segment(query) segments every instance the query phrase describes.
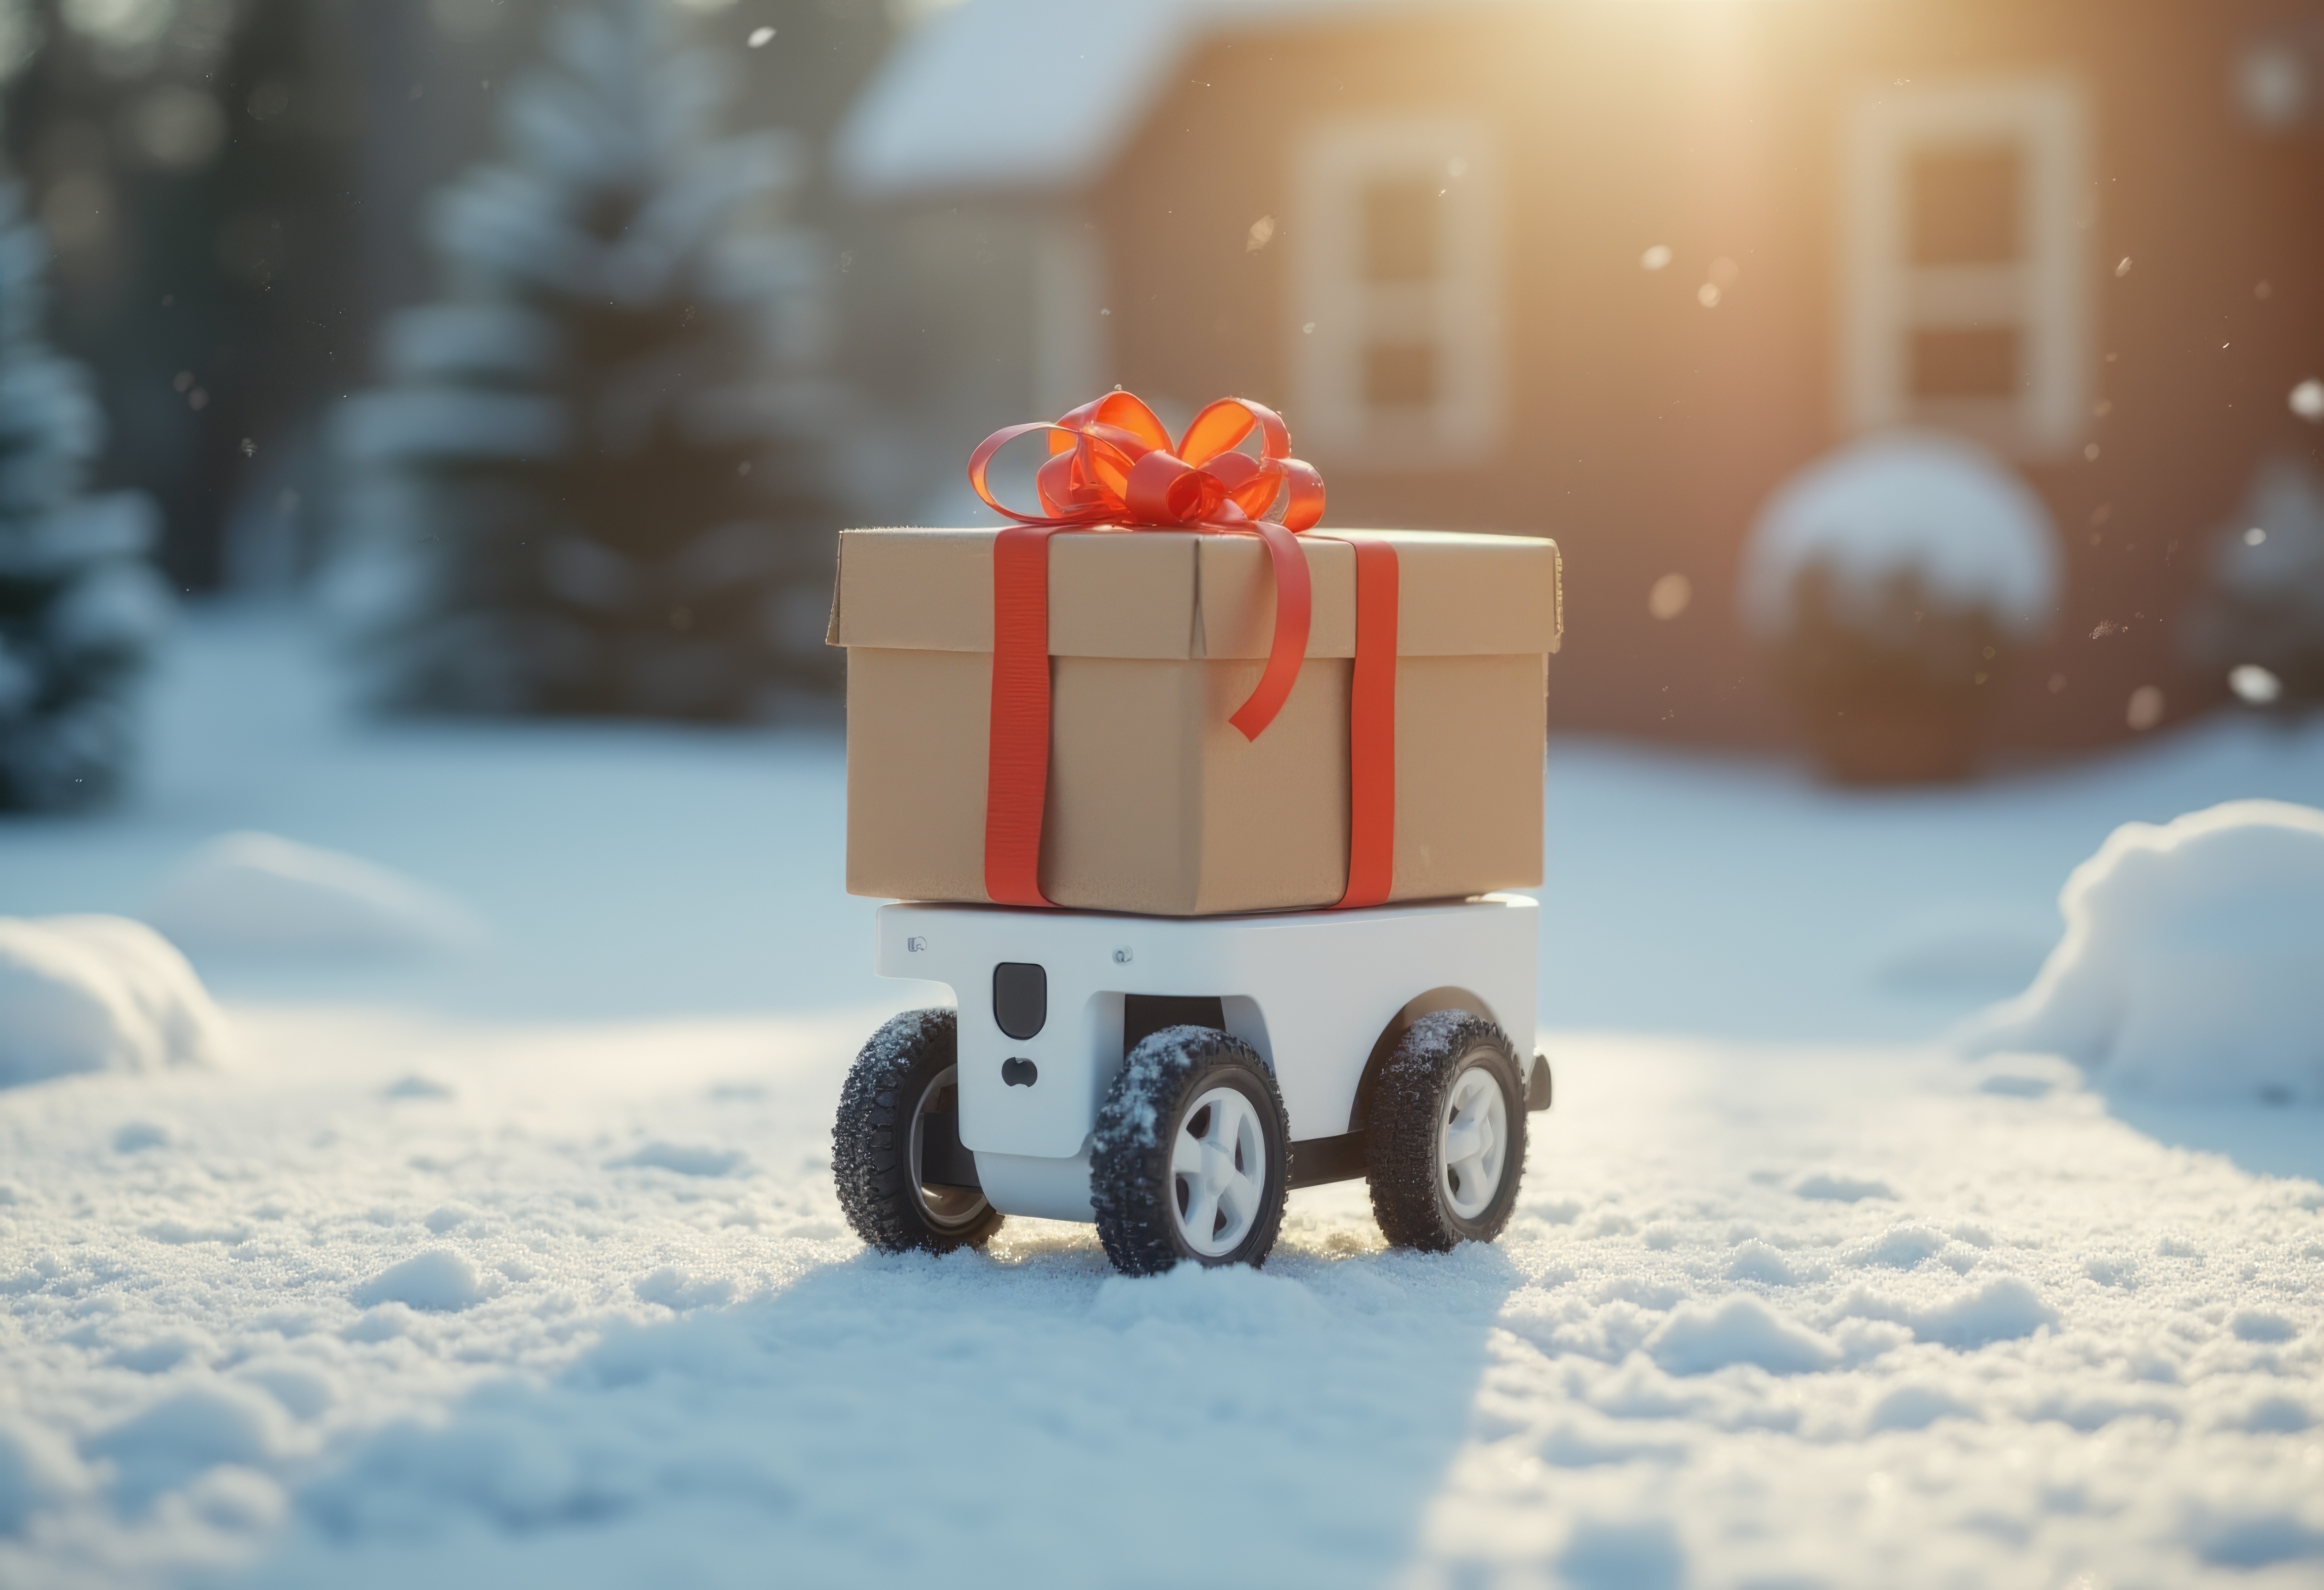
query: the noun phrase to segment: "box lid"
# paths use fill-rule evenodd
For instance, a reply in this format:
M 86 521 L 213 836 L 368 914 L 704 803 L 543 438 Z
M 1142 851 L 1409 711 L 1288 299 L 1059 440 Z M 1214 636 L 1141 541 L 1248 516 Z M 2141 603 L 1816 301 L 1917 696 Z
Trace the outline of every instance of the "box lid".
M 1272 639 L 1274 584 L 1264 545 L 1256 536 L 1143 530 L 1064 533 L 1050 540 L 1050 653 L 1058 656 L 1167 659 L 1265 657 Z M 1559 549 L 1546 538 L 1470 533 L 1332 528 L 1301 536 L 1315 593 L 1308 656 L 1352 657 L 1354 635 L 1354 550 L 1341 537 L 1392 543 L 1399 558 L 1399 654 L 1415 656 L 1502 655 L 1555 652 L 1563 631 Z M 991 648 L 993 528 L 944 529 L 891 528 L 844 530 L 828 641 L 844 647 L 982 652 Z

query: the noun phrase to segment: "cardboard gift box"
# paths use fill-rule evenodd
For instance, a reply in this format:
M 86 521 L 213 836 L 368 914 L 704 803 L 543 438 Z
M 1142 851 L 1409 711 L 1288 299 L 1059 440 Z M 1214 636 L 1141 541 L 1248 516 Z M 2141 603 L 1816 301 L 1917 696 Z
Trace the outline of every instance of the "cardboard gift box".
M 1276 591 L 1266 548 L 1257 537 L 1148 529 L 1060 534 L 1048 540 L 1049 767 L 1038 865 L 1041 893 L 1060 906 L 1177 916 L 1321 906 L 1340 902 L 1349 875 L 1351 694 L 1356 634 L 1355 539 L 1391 543 L 1397 555 L 1392 900 L 1457 897 L 1541 882 L 1546 655 L 1558 649 L 1562 623 L 1559 552 L 1546 538 L 1337 528 L 1301 538 L 1313 585 L 1313 617 L 1305 659 L 1279 716 L 1250 740 L 1227 721 L 1258 683 L 1274 633 Z M 848 649 L 848 891 L 884 898 L 986 904 L 986 809 L 992 666 L 995 529 L 866 528 L 844 532 L 829 640 Z

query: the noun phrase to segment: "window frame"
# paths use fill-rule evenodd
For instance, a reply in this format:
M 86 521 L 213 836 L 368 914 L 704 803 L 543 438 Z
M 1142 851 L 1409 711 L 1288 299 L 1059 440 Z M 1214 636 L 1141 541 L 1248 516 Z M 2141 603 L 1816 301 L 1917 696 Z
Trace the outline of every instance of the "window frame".
M 1295 145 L 1287 241 L 1292 253 L 1286 326 L 1294 424 L 1303 449 L 1360 469 L 1414 470 L 1461 465 L 1492 454 L 1502 438 L 1505 376 L 1501 189 L 1497 142 L 1484 122 L 1473 117 L 1434 115 L 1335 118 L 1305 127 Z M 1379 182 L 1432 174 L 1440 184 L 1443 221 L 1436 237 L 1438 272 L 1425 283 L 1372 281 L 1366 275 L 1366 195 Z M 1434 400 L 1408 409 L 1374 406 L 1365 397 L 1369 351 L 1399 334 L 1434 351 Z
M 1843 144 L 1840 418 L 1850 431 L 1922 424 L 1960 432 L 2021 457 L 2061 456 L 2080 444 L 2086 430 L 2092 345 L 2089 236 L 2094 200 L 2087 172 L 2089 137 L 2085 96 L 2078 81 L 2062 75 L 2027 75 L 1884 87 L 1860 95 L 1846 119 Z M 2017 151 L 2019 257 L 2012 263 L 1918 264 L 1913 259 L 1913 170 L 1917 156 L 2006 144 Z M 1924 331 L 2005 329 L 2017 333 L 2020 390 L 2009 398 L 1920 399 L 1912 390 L 1914 335 Z

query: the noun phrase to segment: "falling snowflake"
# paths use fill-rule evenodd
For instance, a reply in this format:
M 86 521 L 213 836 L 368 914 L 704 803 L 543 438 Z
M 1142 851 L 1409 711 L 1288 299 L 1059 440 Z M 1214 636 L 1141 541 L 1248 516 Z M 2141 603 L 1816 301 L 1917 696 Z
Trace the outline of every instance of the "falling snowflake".
M 2236 695 L 2246 703 L 2257 706 L 2273 703 L 2281 695 L 2282 687 L 2280 678 L 2271 670 L 2255 664 L 2244 664 L 2232 669 L 2228 676 L 2229 686 Z

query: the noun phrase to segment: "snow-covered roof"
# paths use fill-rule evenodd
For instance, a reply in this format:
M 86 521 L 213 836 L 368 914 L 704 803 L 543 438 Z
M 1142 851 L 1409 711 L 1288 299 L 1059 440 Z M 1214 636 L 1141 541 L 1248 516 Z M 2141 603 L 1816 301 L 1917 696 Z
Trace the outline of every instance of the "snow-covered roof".
M 835 170 L 844 189 L 861 198 L 884 199 L 958 189 L 1051 190 L 1082 186 L 1111 165 L 1196 41 L 1214 32 L 1305 16 L 1412 4 L 1415 0 L 963 0 L 917 26 L 891 51 L 841 123 L 834 145 Z

